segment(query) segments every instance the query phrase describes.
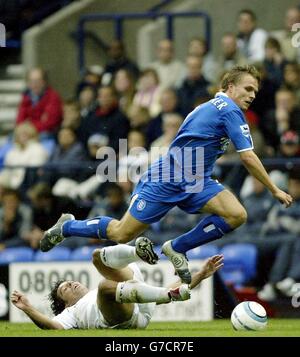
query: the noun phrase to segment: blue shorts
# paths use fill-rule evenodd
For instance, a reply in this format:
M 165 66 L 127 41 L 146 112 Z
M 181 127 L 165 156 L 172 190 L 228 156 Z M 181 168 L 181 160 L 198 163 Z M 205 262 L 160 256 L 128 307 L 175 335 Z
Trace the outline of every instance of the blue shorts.
M 162 186 L 156 182 L 139 182 L 132 195 L 132 199 L 135 199 L 129 209 L 130 214 L 139 221 L 143 223 L 150 224 L 158 221 L 171 209 L 176 206 L 188 213 L 193 214 L 199 213 L 199 210 L 212 198 L 225 189 L 223 185 L 212 179 L 209 179 L 205 181 L 203 189 L 201 192 L 193 193 L 183 193 L 181 190 L 176 193 L 176 189 L 170 184 L 169 189 L 166 183 Z M 176 195 L 180 196 L 180 200 L 176 200 Z M 160 190 L 162 191 L 160 195 Z

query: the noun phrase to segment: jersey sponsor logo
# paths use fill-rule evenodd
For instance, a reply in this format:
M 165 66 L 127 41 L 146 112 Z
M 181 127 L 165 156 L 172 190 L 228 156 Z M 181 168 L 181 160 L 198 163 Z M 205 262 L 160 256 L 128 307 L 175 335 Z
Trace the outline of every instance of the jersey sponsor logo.
M 140 211 L 144 210 L 146 206 L 146 201 L 143 199 L 141 199 L 137 204 L 137 210 Z
M 240 129 L 241 129 L 243 135 L 247 137 L 251 136 L 250 135 L 250 130 L 248 124 L 243 124 L 245 125 L 240 125 Z

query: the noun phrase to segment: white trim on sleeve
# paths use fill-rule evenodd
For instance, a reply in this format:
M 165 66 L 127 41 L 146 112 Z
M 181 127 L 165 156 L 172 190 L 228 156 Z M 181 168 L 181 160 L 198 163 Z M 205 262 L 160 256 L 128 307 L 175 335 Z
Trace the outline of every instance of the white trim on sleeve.
M 236 152 L 242 152 L 247 151 L 254 150 L 254 149 L 253 145 L 251 148 L 248 148 L 240 150 L 236 150 Z

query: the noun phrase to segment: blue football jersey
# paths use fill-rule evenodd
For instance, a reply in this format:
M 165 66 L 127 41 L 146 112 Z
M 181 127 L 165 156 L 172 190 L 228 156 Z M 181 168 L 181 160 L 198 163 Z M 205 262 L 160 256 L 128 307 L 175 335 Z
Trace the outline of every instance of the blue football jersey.
M 240 152 L 253 149 L 253 144 L 249 128 L 243 113 L 236 103 L 224 93 L 220 92 L 213 99 L 197 107 L 186 117 L 170 147 L 167 155 L 151 165 L 146 175 L 150 181 L 178 183 L 181 187 L 185 185 L 202 179 L 206 180 L 210 178 L 216 160 L 225 152 L 231 140 L 237 152 Z

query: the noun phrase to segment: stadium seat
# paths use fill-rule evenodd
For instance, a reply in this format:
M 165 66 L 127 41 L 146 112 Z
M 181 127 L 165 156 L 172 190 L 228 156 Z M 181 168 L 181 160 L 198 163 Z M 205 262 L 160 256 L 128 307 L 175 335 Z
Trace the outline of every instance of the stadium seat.
M 0 252 L 0 265 L 3 265 L 15 262 L 25 262 L 32 261 L 33 259 L 33 254 L 34 254 L 32 249 L 27 247 L 16 247 L 12 248 L 7 248 L 4 250 Z
M 220 272 L 222 277 L 226 283 L 231 283 L 235 285 L 244 285 L 245 283 L 256 275 L 257 249 L 254 244 L 246 243 L 238 243 L 236 244 L 229 244 L 222 248 L 220 254 L 224 254 L 224 267 Z
M 5 158 L 7 154 L 11 149 L 13 145 L 11 138 L 9 138 L 0 148 L 0 168 L 2 168 L 3 167 Z
M 92 255 L 93 251 L 97 248 L 88 246 L 84 246 L 76 249 L 71 253 L 71 255 L 70 259 L 73 261 L 92 261 Z
M 66 261 L 70 260 L 71 252 L 70 248 L 64 247 L 55 247 L 55 248 L 46 253 L 39 251 L 35 253 L 34 260 L 37 262 L 41 262 L 60 261 Z
M 53 152 L 56 146 L 56 141 L 52 138 L 48 137 L 50 138 L 43 138 L 40 140 L 42 145 L 43 145 L 43 146 L 47 151 L 50 157 Z
M 194 259 L 207 259 L 207 258 L 212 256 L 218 254 L 218 249 L 215 245 L 209 244 L 210 245 L 205 245 L 198 247 L 195 248 L 187 252 L 187 256 L 189 260 Z

